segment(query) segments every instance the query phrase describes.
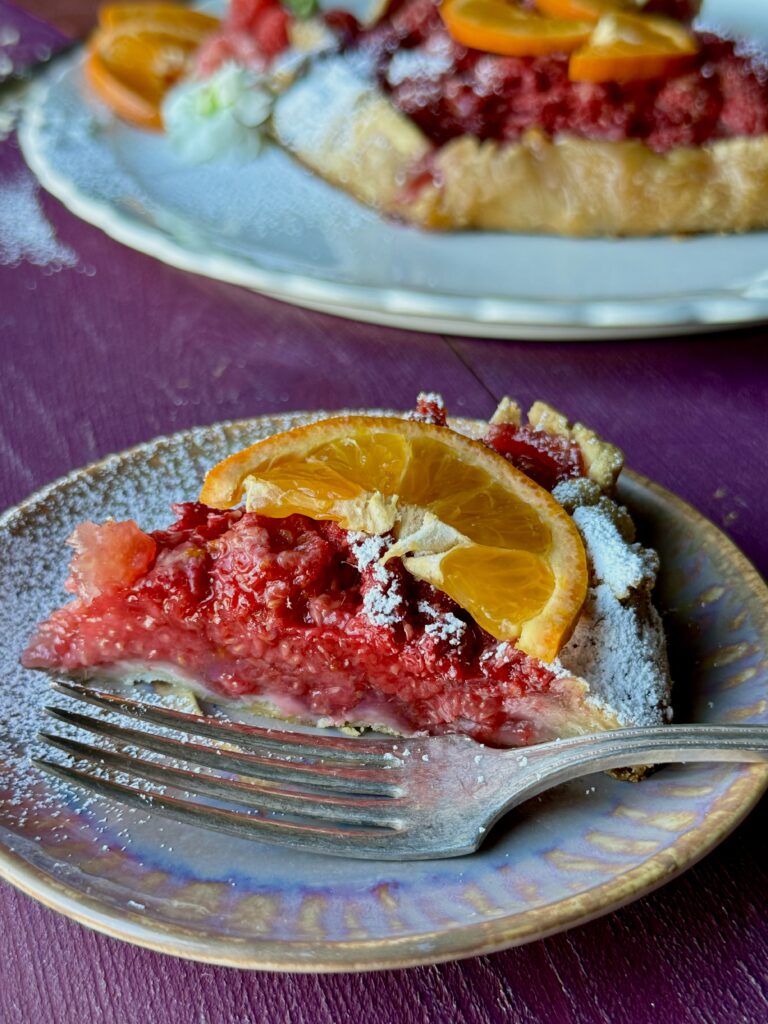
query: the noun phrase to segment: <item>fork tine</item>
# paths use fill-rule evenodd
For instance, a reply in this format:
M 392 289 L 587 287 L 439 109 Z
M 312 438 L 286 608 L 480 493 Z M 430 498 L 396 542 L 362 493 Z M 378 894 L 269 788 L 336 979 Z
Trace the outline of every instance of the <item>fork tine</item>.
M 39 738 L 77 759 L 100 763 L 123 772 L 132 773 L 153 782 L 185 791 L 192 795 L 205 794 L 231 802 L 255 806 L 268 811 L 320 818 L 351 824 L 394 825 L 398 820 L 396 813 L 399 802 L 397 798 L 358 798 L 330 795 L 309 795 L 305 793 L 250 783 L 187 771 L 157 762 L 151 762 L 125 754 L 42 731 Z
M 392 757 L 392 741 L 384 739 L 353 739 L 339 736 L 309 735 L 277 729 L 270 729 L 191 714 L 134 700 L 121 695 L 93 689 L 72 682 L 56 680 L 52 684 L 53 689 L 67 696 L 103 709 L 195 735 L 216 739 L 256 752 L 267 749 L 288 753 L 362 762 L 385 765 Z
M 184 742 L 157 734 L 120 726 L 56 707 L 48 706 L 44 711 L 52 717 L 98 735 L 104 736 L 125 744 L 151 750 L 174 759 L 258 778 L 324 789 L 385 796 L 399 796 L 401 791 L 386 768 L 352 768 L 338 763 L 329 765 L 322 763 L 309 764 L 298 761 L 276 760 L 249 753 L 226 750 L 219 747 Z
M 190 802 L 153 792 L 149 793 L 57 763 L 33 757 L 31 762 L 41 770 L 92 791 L 101 796 L 109 797 L 142 810 L 160 813 L 177 821 L 209 828 L 242 838 L 272 841 L 302 849 L 311 849 L 339 855 L 365 856 L 380 845 L 384 852 L 394 838 L 406 831 L 391 827 L 345 827 L 263 818 L 245 813 Z

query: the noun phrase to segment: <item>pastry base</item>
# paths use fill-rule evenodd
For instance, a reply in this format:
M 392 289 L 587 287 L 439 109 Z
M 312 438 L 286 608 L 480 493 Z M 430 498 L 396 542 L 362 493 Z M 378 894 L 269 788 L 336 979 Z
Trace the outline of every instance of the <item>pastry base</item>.
M 599 142 L 570 137 L 551 139 L 539 130 L 530 130 L 519 143 L 504 144 L 464 135 L 435 150 L 416 124 L 395 108 L 381 91 L 355 75 L 342 56 L 316 65 L 276 100 L 271 129 L 276 140 L 312 171 L 384 214 L 430 229 L 478 229 L 580 236 L 641 236 L 714 232 L 743 232 L 768 225 L 768 135 L 721 140 L 699 147 L 681 147 L 659 154 L 640 141 Z M 427 168 L 423 185 L 417 185 L 419 168 Z

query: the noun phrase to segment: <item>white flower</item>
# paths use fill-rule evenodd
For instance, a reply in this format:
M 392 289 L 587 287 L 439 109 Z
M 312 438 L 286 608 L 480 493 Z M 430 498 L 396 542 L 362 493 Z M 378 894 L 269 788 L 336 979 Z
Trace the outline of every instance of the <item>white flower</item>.
M 167 93 L 162 106 L 163 121 L 171 144 L 183 160 L 192 163 L 201 163 L 221 156 L 234 156 L 243 160 L 256 155 L 261 151 L 274 98 L 257 75 L 228 61 L 209 78 L 201 81 L 190 80 L 176 86 Z

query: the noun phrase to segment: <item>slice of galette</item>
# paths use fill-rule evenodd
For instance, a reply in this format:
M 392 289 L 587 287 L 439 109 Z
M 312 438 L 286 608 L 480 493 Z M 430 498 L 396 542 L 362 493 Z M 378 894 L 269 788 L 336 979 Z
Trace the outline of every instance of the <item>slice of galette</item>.
M 659 560 L 635 541 L 631 518 L 610 498 L 622 463 L 619 451 L 543 404 L 535 403 L 524 423 L 518 406 L 505 399 L 488 426 L 450 427 L 438 396 L 423 395 L 412 418 L 353 416 L 324 420 L 274 436 L 230 457 L 209 472 L 199 502 L 174 505 L 176 520 L 165 530 L 146 533 L 133 521 L 80 524 L 69 540 L 75 551 L 65 587 L 74 597 L 40 625 L 21 659 L 26 666 L 87 678 L 142 678 L 180 681 L 218 701 L 239 701 L 280 716 L 327 725 L 371 726 L 408 734 L 460 732 L 492 745 L 519 745 L 630 724 L 657 724 L 669 716 L 670 683 L 662 625 L 650 598 Z

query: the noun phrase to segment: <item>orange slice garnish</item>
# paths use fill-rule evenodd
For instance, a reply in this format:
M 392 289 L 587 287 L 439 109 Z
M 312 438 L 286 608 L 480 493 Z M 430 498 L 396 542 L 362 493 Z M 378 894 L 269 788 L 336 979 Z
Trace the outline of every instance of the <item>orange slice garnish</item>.
M 587 591 L 587 565 L 583 544 L 573 521 L 549 493 L 486 446 L 444 427 L 391 417 L 348 416 L 325 420 L 271 437 L 229 457 L 209 471 L 199 499 L 212 507 L 229 508 L 244 500 L 248 509 L 275 518 L 299 512 L 316 520 L 335 520 L 348 529 L 376 535 L 392 531 L 397 539 L 384 558 L 399 556 L 410 573 L 447 593 L 496 639 L 514 641 L 528 654 L 548 661 L 554 658 L 574 626 Z
M 140 24 L 146 28 L 151 25 L 163 26 L 167 30 L 174 27 L 183 34 L 195 33 L 199 38 L 214 31 L 221 24 L 218 18 L 179 4 L 167 3 L 114 3 L 101 6 L 98 13 L 98 22 L 101 27 L 112 28 L 131 22 Z
M 559 18 L 596 22 L 605 14 L 629 8 L 638 9 L 633 0 L 534 0 L 536 7 L 545 14 Z
M 692 33 L 679 22 L 661 16 L 613 12 L 600 19 L 587 45 L 572 54 L 569 63 L 569 77 L 575 81 L 599 82 L 610 81 L 622 82 L 667 77 L 685 72 L 692 66 L 699 47 Z
M 439 9 L 450 36 L 463 45 L 491 53 L 510 56 L 536 56 L 559 52 L 570 52 L 586 41 L 592 29 L 590 22 L 567 20 L 547 17 L 504 0 L 446 0 Z
M 192 56 L 203 41 L 219 24 L 218 19 L 171 4 L 129 4 L 109 4 L 100 10 L 100 26 L 89 40 L 85 70 L 88 82 L 95 92 L 118 116 L 140 128 L 162 129 L 161 105 L 166 91 L 190 70 Z

